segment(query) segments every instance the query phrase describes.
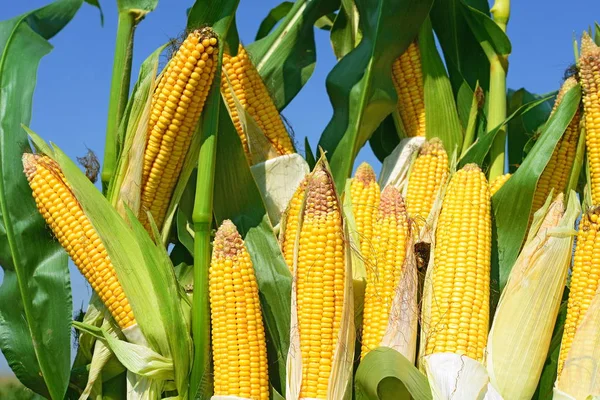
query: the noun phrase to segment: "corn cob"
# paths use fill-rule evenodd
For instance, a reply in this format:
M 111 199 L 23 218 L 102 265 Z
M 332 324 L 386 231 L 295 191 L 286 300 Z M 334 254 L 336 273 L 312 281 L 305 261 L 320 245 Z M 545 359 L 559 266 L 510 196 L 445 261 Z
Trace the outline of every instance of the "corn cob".
M 490 183 L 490 195 L 493 196 L 509 179 L 512 175 L 509 173 L 506 174 L 498 176 L 491 182 Z
M 373 255 L 374 265 L 367 269 L 367 283 L 365 292 L 361 359 L 371 350 L 377 348 L 380 344 L 388 326 L 389 322 L 392 303 L 401 278 L 402 270 L 406 254 L 406 242 L 409 232 L 408 218 L 402 197 L 399 191 L 394 186 L 387 186 L 381 195 L 381 201 L 378 212 L 377 227 L 378 232 L 374 237 Z
M 584 32 L 581 44 L 581 54 L 579 62 L 579 73 L 583 91 L 584 119 L 585 123 L 587 155 L 588 159 L 591 178 L 590 187 L 591 185 L 592 204 L 600 204 L 600 144 L 598 140 L 600 133 L 600 102 L 598 98 L 600 95 L 600 49 L 586 32 Z
M 366 163 L 362 163 L 357 169 L 350 188 L 352 204 L 352 208 L 360 241 L 360 253 L 363 260 L 365 261 L 367 270 L 372 267 L 371 255 L 373 247 L 372 242 L 380 199 L 380 189 L 376 179 L 375 173 L 370 165 Z
M 578 110 L 557 145 L 547 165 L 539 179 L 533 201 L 532 214 L 543 206 L 552 189 L 554 189 L 554 196 L 563 192 L 566 188 L 575 156 L 579 133 L 580 113 Z M 552 113 L 556 111 L 566 93 L 570 89 L 577 85 L 577 80 L 573 77 L 569 77 L 561 87 L 553 108 Z
M 424 220 L 428 217 L 439 190 L 446 180 L 449 174 L 448 157 L 441 140 L 437 138 L 433 138 L 422 146 L 411 170 L 408 185 L 406 196 L 406 205 L 411 218 Z
M 331 176 L 322 166 L 318 167 L 308 179 L 305 206 L 300 232 L 296 278 L 296 289 L 299 337 L 302 365 L 301 398 L 327 398 L 328 388 L 334 354 L 341 326 L 342 312 L 344 303 L 345 269 L 345 247 L 340 205 L 337 199 Z
M 412 42 L 405 52 L 393 62 L 392 72 L 393 80 L 398 96 L 398 100 L 397 107 L 406 133 L 408 137 L 421 136 L 425 136 L 425 111 L 423 79 L 421 67 L 421 57 L 419 48 L 417 42 Z
M 135 320 L 132 309 L 120 284 L 113 266 L 105 248 L 97 233 L 78 202 L 57 163 L 48 157 L 31 154 L 23 154 L 23 160 L 24 170 L 33 194 L 37 207 L 61 245 L 67 252 L 79 270 L 99 296 L 118 324 L 123 329 L 135 324 Z
M 235 396 L 255 400 L 269 400 L 269 388 L 266 352 L 266 344 L 257 284 L 251 259 L 242 239 L 233 223 L 227 219 L 217 231 L 213 245 L 213 252 L 209 275 L 209 291 L 211 311 L 212 342 L 214 369 L 214 394 L 218 396 Z
M 466 355 L 475 360 L 482 361 L 488 335 L 490 282 L 491 230 L 490 199 L 489 187 L 485 176 L 476 164 L 468 164 L 452 176 L 442 206 L 435 237 L 434 263 L 431 280 L 432 288 L 431 313 L 430 321 L 425 321 L 428 330 L 425 355 L 444 352 Z
M 285 214 L 285 227 L 282 233 L 281 247 L 284 258 L 291 272 L 293 273 L 293 264 L 294 250 L 298 229 L 300 213 L 301 211 L 306 189 L 306 178 L 299 185 L 291 199 Z
M 247 155 L 251 154 L 248 138 L 240 120 L 230 85 L 237 99 L 241 105 L 255 121 L 267 139 L 280 155 L 295 153 L 294 145 L 284 125 L 281 117 L 268 91 L 244 47 L 240 43 L 237 56 L 232 57 L 226 51 L 223 56 L 223 66 L 221 90 L 229 108 L 232 119 Z
M 190 33 L 169 63 L 159 82 L 152 99 L 143 167 L 140 219 L 148 231 L 150 226 L 145 212 L 150 212 L 159 228 L 162 226 L 168 206 L 199 118 L 215 74 L 218 52 L 216 34 L 208 27 Z
M 574 337 L 600 284 L 600 237 L 598 233 L 600 225 L 600 208 L 595 208 L 584 214 L 580 223 L 572 270 L 567 315 L 565 323 L 558 364 L 558 372 L 559 376 L 566 359 Z

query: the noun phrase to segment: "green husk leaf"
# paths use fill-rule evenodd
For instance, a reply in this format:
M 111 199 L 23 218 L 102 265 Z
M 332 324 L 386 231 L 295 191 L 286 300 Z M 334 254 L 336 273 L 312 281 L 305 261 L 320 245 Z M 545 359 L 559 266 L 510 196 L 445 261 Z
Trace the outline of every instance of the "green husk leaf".
M 430 21 L 428 17 L 423 24 L 419 33 L 419 47 L 421 51 L 424 86 L 424 95 L 426 114 L 426 135 L 428 139 L 436 137 L 441 139 L 447 152 L 451 154 L 463 145 L 463 133 L 452 92 L 452 88 L 441 58 L 437 50 Z
M 369 352 L 359 365 L 355 378 L 356 400 L 402 400 L 406 399 L 425 400 L 432 400 L 432 396 L 427 377 L 416 368 L 411 362 L 398 352 L 386 347 L 380 347 Z
M 278 110 L 283 110 L 296 95 L 308 80 L 314 71 L 316 60 L 316 51 L 314 37 L 314 25 L 318 19 L 335 11 L 339 8 L 339 0 L 297 0 L 280 23 L 270 34 L 246 47 L 270 93 Z
M 581 88 L 577 85 L 566 93 L 564 99 L 545 125 L 539 139 L 516 172 L 506 183 L 503 188 L 492 198 L 498 238 L 499 271 L 492 271 L 493 278 L 497 277 L 502 291 L 525 238 L 535 190 L 539 178 L 550 159 L 556 145 L 562 136 L 578 108 L 581 97 Z
M 356 155 L 385 117 L 395 110 L 397 98 L 391 76 L 391 68 L 393 61 L 405 51 L 416 35 L 431 6 L 432 1 L 403 0 L 399 1 L 383 0 L 375 7 L 367 1 L 361 0 L 356 2 L 360 17 L 360 29 L 363 35 L 360 44 L 346 55 L 332 70 L 327 79 L 327 87 L 334 111 L 333 117 L 320 138 L 319 145 L 326 151 L 337 188 L 343 188 L 346 179 L 350 176 Z M 398 26 L 402 26 L 402 31 L 395 35 L 388 34 L 397 31 Z
M 522 105 L 515 110 L 501 125 L 479 137 L 477 141 L 467 149 L 466 155 L 462 156 L 459 162 L 459 168 L 460 168 L 469 163 L 475 163 L 481 166 L 489 152 L 493 142 L 497 134 L 501 129 L 504 126 L 514 118 L 524 115 L 547 102 L 553 96 L 549 96 L 544 98 L 528 103 Z
M 70 373 L 70 327 L 72 316 L 71 292 L 67 256 L 58 243 L 51 235 L 43 218 L 38 212 L 23 170 L 21 155 L 31 151 L 26 133 L 20 126 L 30 124 L 33 94 L 39 64 L 42 58 L 53 49 L 48 41 L 68 24 L 82 5 L 82 0 L 60 0 L 38 9 L 0 22 L 0 133 L 0 265 L 4 271 L 0 293 L 0 349 L 17 378 L 27 387 L 45 397 L 60 399 L 66 394 Z

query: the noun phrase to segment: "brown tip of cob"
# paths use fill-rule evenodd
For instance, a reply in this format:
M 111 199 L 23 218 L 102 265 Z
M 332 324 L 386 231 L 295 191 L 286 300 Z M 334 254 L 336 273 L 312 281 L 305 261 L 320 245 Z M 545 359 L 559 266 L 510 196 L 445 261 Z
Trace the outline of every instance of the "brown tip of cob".
M 583 58 L 587 57 L 591 55 L 596 55 L 600 52 L 600 48 L 598 47 L 594 41 L 587 32 L 584 32 L 582 36 L 581 43 L 581 57 Z
M 420 150 L 419 154 L 422 155 L 430 155 L 428 154 L 438 155 L 442 153 L 445 153 L 445 149 L 442 142 L 440 138 L 435 137 L 424 143 Z
M 358 181 L 362 182 L 365 186 L 371 183 L 376 181 L 376 176 L 374 170 L 368 163 L 364 162 L 359 165 L 356 171 L 354 178 Z
M 391 185 L 387 185 L 382 192 L 380 202 L 380 208 L 381 216 L 384 217 L 392 215 L 400 216 L 406 214 L 406 210 L 405 206 L 404 201 L 400 192 L 397 188 Z
M 36 173 L 38 160 L 40 157 L 39 155 L 30 153 L 24 153 L 22 156 L 22 161 L 26 177 L 30 180 Z
M 481 172 L 481 168 L 475 163 L 471 163 L 466 165 L 461 169 L 466 172 L 474 171 Z
M 236 227 L 231 220 L 225 220 L 217 230 L 213 244 L 215 255 L 230 258 L 236 256 L 242 251 L 244 244 L 241 236 Z
M 323 166 L 318 166 L 308 180 L 307 186 L 306 201 L 304 215 L 325 215 L 334 208 L 336 208 L 336 196 L 333 182 L 330 175 Z

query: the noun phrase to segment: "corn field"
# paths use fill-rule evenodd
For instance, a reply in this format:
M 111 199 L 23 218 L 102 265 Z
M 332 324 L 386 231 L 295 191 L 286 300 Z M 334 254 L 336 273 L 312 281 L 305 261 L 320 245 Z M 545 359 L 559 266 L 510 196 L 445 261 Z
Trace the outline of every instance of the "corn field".
M 49 399 L 376 400 L 439 400 L 598 399 L 600 390 L 600 24 L 573 36 L 574 62 L 555 92 L 545 95 L 506 90 L 512 43 L 507 34 L 510 0 L 483 1 L 415 0 L 300 0 L 282 3 L 266 16 L 253 43 L 240 42 L 235 17 L 240 0 L 196 0 L 189 9 L 181 38 L 158 45 L 137 71 L 131 71 L 135 30 L 157 6 L 158 0 L 117 0 L 118 26 L 102 161 L 91 152 L 76 165 L 57 145 L 43 140 L 50 133 L 29 128 L 38 66 L 53 38 L 85 7 L 103 7 L 97 0 L 56 0 L 43 8 L 0 22 L 0 264 L 5 272 L 0 290 L 0 347 L 17 379 L 30 390 L 21 395 Z M 334 111 L 316 146 L 296 136 L 280 114 L 309 81 L 316 63 L 315 28 L 328 30 L 336 61 L 325 86 Z M 73 316 L 69 263 L 74 264 L 93 290 L 82 315 Z M 381 164 L 355 166 L 357 154 L 369 145 Z

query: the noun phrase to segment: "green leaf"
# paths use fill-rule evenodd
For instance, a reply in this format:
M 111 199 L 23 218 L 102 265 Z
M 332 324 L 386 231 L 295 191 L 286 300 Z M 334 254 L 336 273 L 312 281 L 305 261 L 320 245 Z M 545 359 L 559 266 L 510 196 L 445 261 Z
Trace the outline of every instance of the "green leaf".
M 516 91 L 509 90 L 507 98 L 507 110 L 509 114 L 514 113 L 517 109 L 525 104 L 530 104 L 535 101 L 546 99 L 541 104 L 525 113 L 516 116 L 508 122 L 507 128 L 508 134 L 508 150 L 509 172 L 513 173 L 521 163 L 525 155 L 524 150 L 527 143 L 547 120 L 551 112 L 554 100 L 553 96 L 534 94 L 522 88 Z
M 463 142 L 463 134 L 452 92 L 452 88 L 441 58 L 437 50 L 429 18 L 423 23 L 419 36 L 419 46 L 421 51 L 424 86 L 424 94 L 426 117 L 426 135 L 428 139 L 436 137 L 441 139 L 448 154 L 452 154 L 456 149 L 460 150 Z
M 346 55 L 358 45 L 362 37 L 359 28 L 359 14 L 354 0 L 341 0 L 341 6 L 333 25 L 331 32 L 331 41 L 335 55 L 338 60 Z
M 408 400 L 412 398 L 416 400 L 431 400 L 432 396 L 427 377 L 416 368 L 411 362 L 398 352 L 390 348 L 380 347 L 369 352 L 360 363 L 355 378 L 356 400 Z
M 460 0 L 436 0 L 430 14 L 432 24 L 443 52 L 452 85 L 460 110 L 463 105 L 458 94 L 465 91 L 471 94 L 478 81 L 486 94 L 489 87 L 489 61 L 472 32 L 461 10 L 463 6 Z M 480 3 L 487 9 L 487 0 Z M 461 118 L 462 123 L 466 125 L 466 121 Z M 464 105 L 468 107 L 468 101 Z
M 305 137 L 305 159 L 309 166 L 310 171 L 311 170 L 315 167 L 316 161 L 314 153 L 311 148 L 309 142 L 308 137 Z
M 552 156 L 555 147 L 565 131 L 579 106 L 581 98 L 581 86 L 576 86 L 566 93 L 562 102 L 544 127 L 539 139 L 516 172 L 506 183 L 502 189 L 492 198 L 498 238 L 499 271 L 492 271 L 493 277 L 498 279 L 502 291 L 525 238 L 534 194 L 538 179 Z
M 318 19 L 333 12 L 339 8 L 339 0 L 298 0 L 277 27 L 267 36 L 247 46 L 248 51 L 268 89 L 272 96 L 276 106 L 281 111 L 293 99 L 308 80 L 314 71 L 316 60 L 316 52 L 314 36 L 314 25 Z
M 474 163 L 481 165 L 486 157 L 497 134 L 503 126 L 509 122 L 514 118 L 524 115 L 547 102 L 553 96 L 550 96 L 522 105 L 515 110 L 503 123 L 491 131 L 487 132 L 480 136 L 476 142 L 468 149 L 466 154 L 459 160 L 459 168 L 460 168 L 469 163 Z
M 119 12 L 134 12 L 141 17 L 149 12 L 154 10 L 158 4 L 158 0 L 117 0 L 117 5 Z
M 0 23 L 0 142 L 0 264 L 5 272 L 0 290 L 0 347 L 13 371 L 23 384 L 39 394 L 61 400 L 66 393 L 70 372 L 70 331 L 72 304 L 67 256 L 50 233 L 37 209 L 25 176 L 21 160 L 22 153 L 31 152 L 26 133 L 20 126 L 30 124 L 33 94 L 39 62 L 53 47 L 47 42 L 70 21 L 82 4 L 82 0 L 60 0 L 47 6 Z
M 100 15 L 101 26 L 104 26 L 104 16 L 103 11 L 99 2 L 99 0 L 84 0 L 84 1 L 92 6 L 97 7 Z
M 239 138 L 228 114 L 222 112 L 219 124 L 219 138 L 214 190 L 214 212 L 218 225 L 227 218 L 233 221 L 244 239 L 253 263 L 260 293 L 263 316 L 268 337 L 269 349 L 268 353 L 271 383 L 281 394 L 285 387 L 285 365 L 289 344 L 290 325 L 291 275 L 281 253 L 277 239 L 269 222 L 260 192 L 249 169 Z
M 289 1 L 285 1 L 273 8 L 261 23 L 257 32 L 255 39 L 257 41 L 263 38 L 268 35 L 276 24 L 284 18 L 292 8 L 294 3 Z
M 511 44 L 509 38 L 496 23 L 486 14 L 475 8 L 468 5 L 462 0 L 461 1 L 462 7 L 461 11 L 471 30 L 477 40 L 480 44 L 489 61 L 498 56 L 508 56 L 511 52 Z
M 393 117 L 391 116 L 386 117 L 376 130 L 374 132 L 369 140 L 370 147 L 380 162 L 383 162 L 384 159 L 391 154 L 396 147 L 400 143 L 400 139 L 397 133 Z
M 429 12 L 432 1 L 404 0 L 399 1 L 385 0 L 378 2 L 376 7 L 366 0 L 360 0 L 355 2 L 360 15 L 360 29 L 363 35 L 359 45 L 340 60 L 327 77 L 327 88 L 334 111 L 332 118 L 322 135 L 319 144 L 327 153 L 337 188 L 342 188 L 346 178 L 350 176 L 356 155 L 385 117 L 395 109 L 397 98 L 391 76 L 392 63 L 405 50 L 416 36 L 419 28 Z M 398 33 L 398 26 L 403 27 Z M 391 31 L 399 34 L 390 35 Z

